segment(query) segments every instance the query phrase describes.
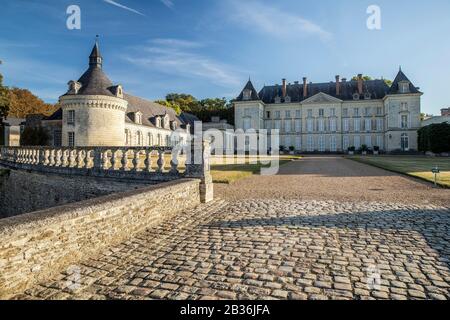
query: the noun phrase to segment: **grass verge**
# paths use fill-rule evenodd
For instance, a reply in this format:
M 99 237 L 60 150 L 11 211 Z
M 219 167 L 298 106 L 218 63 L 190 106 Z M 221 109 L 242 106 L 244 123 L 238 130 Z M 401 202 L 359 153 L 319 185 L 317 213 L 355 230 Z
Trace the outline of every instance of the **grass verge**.
M 437 184 L 442 187 L 446 188 L 450 188 L 450 158 L 440 158 L 420 156 L 351 156 L 346 158 L 356 161 L 384 169 L 390 171 L 403 174 L 429 182 L 434 183 L 434 175 L 431 171 L 434 167 L 438 166 L 441 172 L 437 177 Z

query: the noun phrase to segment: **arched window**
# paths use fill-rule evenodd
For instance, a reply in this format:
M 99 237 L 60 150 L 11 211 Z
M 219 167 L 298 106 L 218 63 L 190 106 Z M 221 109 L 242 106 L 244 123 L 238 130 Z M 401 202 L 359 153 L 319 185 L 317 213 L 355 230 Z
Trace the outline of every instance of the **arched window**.
M 153 134 L 151 133 L 149 133 L 148 136 L 148 142 L 149 146 L 153 146 L 154 144 L 153 138 Z
M 125 144 L 126 146 L 130 146 L 131 144 L 131 133 L 129 129 L 125 129 Z
M 157 141 L 156 145 L 159 146 L 161 146 L 162 142 L 162 140 L 161 142 L 162 138 L 161 134 L 158 133 L 157 136 Z
M 165 137 L 165 146 L 170 146 L 170 137 L 171 136 L 167 135 Z
M 136 145 L 138 146 L 142 146 L 143 142 L 143 136 L 141 131 L 137 131 L 136 136 Z

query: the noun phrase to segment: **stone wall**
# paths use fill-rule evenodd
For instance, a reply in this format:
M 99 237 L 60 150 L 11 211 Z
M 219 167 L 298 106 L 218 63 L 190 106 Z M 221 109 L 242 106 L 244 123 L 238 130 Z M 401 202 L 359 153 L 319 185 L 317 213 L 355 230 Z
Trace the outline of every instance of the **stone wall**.
M 111 195 L 41 211 L 4 219 L 0 219 L 0 298 L 7 298 L 14 294 L 20 293 L 32 285 L 68 268 L 71 264 L 87 258 L 96 253 L 107 246 L 115 244 L 186 209 L 192 208 L 200 204 L 200 179 L 181 179 L 118 194 Z
M 123 182 L 116 180 L 77 176 L 68 177 L 49 174 L 32 173 L 19 170 L 8 170 L 10 174 L 5 174 L 0 177 L 0 210 L 0 218 L 8 217 L 28 212 L 45 209 L 56 206 L 101 196 L 117 192 L 130 190 L 148 185 L 132 181 L 134 182 Z

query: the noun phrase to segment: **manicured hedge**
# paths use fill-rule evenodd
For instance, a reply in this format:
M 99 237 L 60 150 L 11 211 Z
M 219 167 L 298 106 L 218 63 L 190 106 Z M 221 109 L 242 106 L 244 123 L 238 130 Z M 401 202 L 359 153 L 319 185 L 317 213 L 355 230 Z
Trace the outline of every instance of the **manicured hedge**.
M 426 152 L 430 151 L 436 153 L 450 152 L 450 124 L 446 123 L 439 124 L 432 124 L 422 128 L 418 132 L 418 143 L 419 151 Z

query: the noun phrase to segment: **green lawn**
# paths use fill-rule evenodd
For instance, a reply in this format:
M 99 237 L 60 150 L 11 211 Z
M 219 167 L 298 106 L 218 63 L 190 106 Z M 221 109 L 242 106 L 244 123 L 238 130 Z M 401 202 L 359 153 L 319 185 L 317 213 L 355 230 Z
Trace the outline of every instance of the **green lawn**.
M 222 183 L 229 184 L 243 178 L 249 177 L 255 174 L 259 174 L 262 167 L 270 167 L 270 164 L 264 165 L 259 162 L 256 164 L 249 164 L 248 161 L 244 164 L 229 164 L 211 165 L 211 174 L 213 178 L 213 183 Z M 280 166 L 289 162 L 296 159 L 302 158 L 298 156 L 280 156 L 279 164 Z
M 434 175 L 430 170 L 436 166 L 438 166 L 441 171 L 437 180 L 438 184 L 443 187 L 450 188 L 450 158 L 439 158 L 420 156 L 353 156 L 347 158 L 364 163 L 392 171 L 429 181 L 434 183 Z

